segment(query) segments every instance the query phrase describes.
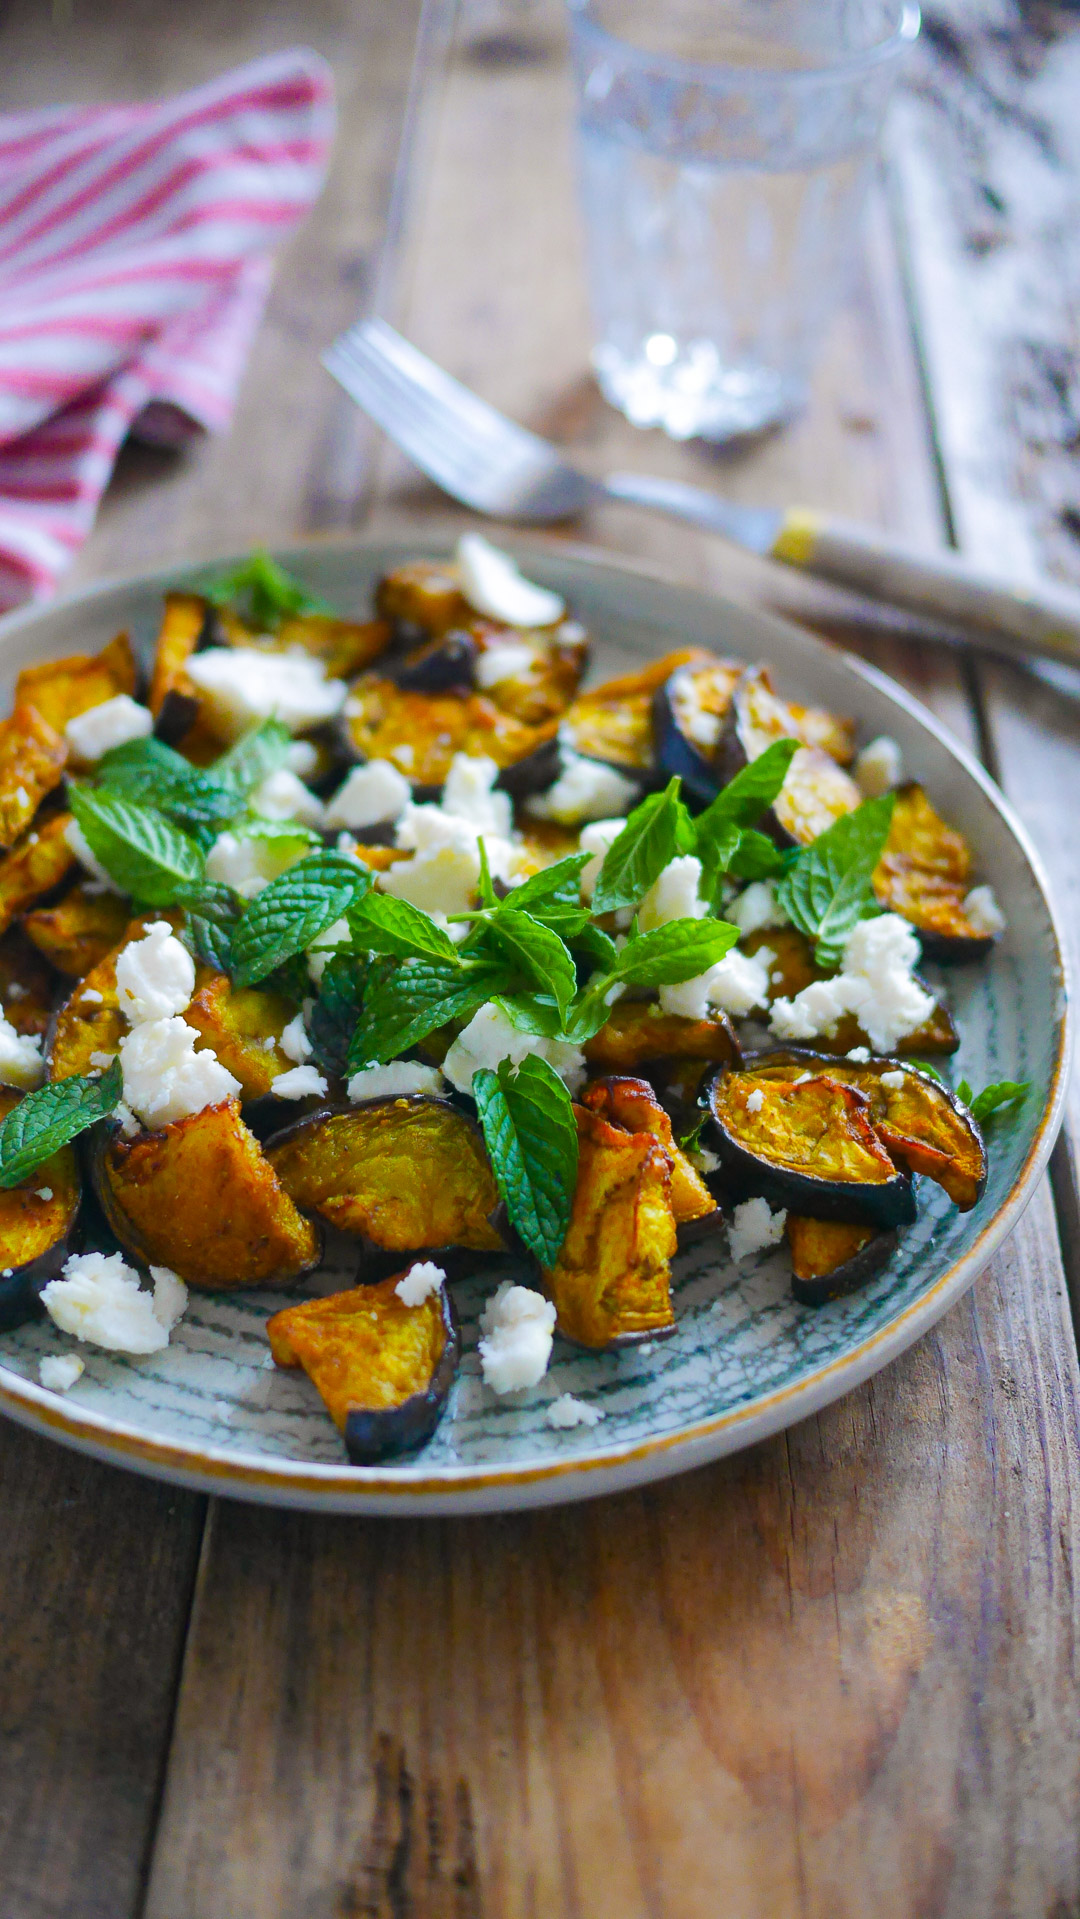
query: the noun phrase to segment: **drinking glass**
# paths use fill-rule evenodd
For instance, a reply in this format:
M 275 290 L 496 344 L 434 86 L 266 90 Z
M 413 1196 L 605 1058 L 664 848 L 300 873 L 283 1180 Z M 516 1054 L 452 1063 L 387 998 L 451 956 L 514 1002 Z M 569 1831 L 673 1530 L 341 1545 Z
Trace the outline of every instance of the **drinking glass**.
M 604 395 L 638 426 L 662 426 L 672 437 L 720 440 L 759 429 L 794 413 L 804 402 L 815 357 L 829 320 L 848 288 L 859 224 L 885 104 L 902 57 L 919 32 L 915 0 L 568 0 L 578 109 L 578 154 L 594 337 L 593 361 Z

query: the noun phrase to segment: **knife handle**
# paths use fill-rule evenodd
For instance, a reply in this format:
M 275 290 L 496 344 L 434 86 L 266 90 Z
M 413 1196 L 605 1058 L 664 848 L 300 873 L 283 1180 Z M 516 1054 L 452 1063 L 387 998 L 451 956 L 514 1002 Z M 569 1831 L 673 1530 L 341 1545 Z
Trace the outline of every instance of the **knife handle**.
M 1013 656 L 1036 655 L 1080 666 L 1080 593 L 1048 580 L 1034 585 L 1012 587 L 994 579 L 956 553 L 919 551 L 871 528 L 847 524 L 800 508 L 788 511 L 770 551 L 772 557 L 864 595 L 967 630 L 984 639 L 988 647 Z

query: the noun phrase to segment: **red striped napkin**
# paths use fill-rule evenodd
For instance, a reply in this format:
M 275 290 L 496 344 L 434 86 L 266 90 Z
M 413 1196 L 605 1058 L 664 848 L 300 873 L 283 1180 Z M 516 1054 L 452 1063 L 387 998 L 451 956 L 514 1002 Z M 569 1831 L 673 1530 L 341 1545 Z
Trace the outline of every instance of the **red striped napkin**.
M 130 433 L 167 445 L 228 424 L 245 358 L 263 309 L 271 272 L 270 251 L 310 208 L 323 183 L 333 128 L 332 78 L 323 60 L 306 49 L 295 49 L 261 59 L 175 99 L 143 105 L 55 108 L 0 119 L 0 608 L 50 593 L 87 534 L 122 440 Z

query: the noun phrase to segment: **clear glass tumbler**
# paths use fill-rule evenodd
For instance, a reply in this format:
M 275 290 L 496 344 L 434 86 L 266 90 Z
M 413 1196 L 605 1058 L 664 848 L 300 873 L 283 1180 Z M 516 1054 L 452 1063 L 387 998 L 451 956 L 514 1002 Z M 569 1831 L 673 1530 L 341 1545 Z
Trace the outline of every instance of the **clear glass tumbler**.
M 754 431 L 799 409 L 826 325 L 847 290 L 861 212 L 886 100 L 900 60 L 919 32 L 915 0 L 568 0 L 578 104 L 579 162 L 595 340 L 593 362 L 605 396 L 636 425 L 661 426 L 673 437 L 719 440 Z

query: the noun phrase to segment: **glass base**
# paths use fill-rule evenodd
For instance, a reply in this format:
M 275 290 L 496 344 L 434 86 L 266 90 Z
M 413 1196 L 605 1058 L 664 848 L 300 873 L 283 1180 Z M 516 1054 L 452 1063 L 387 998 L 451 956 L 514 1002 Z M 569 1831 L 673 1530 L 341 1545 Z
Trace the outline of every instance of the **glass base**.
M 754 363 L 725 365 L 712 342 L 696 339 L 680 350 L 671 336 L 653 334 L 632 357 L 608 342 L 593 349 L 592 360 L 604 397 L 638 427 L 660 427 L 677 441 L 696 437 L 716 442 L 754 433 L 791 416 L 806 403 L 806 382 Z

